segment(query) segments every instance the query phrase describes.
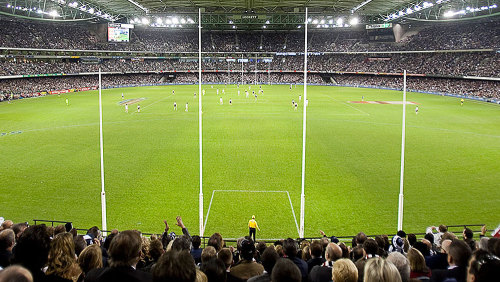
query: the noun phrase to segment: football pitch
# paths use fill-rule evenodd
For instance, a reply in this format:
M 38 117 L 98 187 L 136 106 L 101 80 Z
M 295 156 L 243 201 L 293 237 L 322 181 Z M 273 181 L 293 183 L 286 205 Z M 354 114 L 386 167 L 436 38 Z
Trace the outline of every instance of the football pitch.
M 203 179 L 205 236 L 219 231 L 224 238 L 235 238 L 248 234 L 247 222 L 254 214 L 262 231 L 256 233 L 259 238 L 276 238 L 297 237 L 300 208 L 302 150 L 303 86 L 290 89 L 288 85 L 262 86 L 264 92 L 255 99 L 251 91 L 258 92 L 259 86 L 251 86 L 249 97 L 245 97 L 246 84 L 239 87 L 240 96 L 236 85 L 203 85 Z M 402 104 L 352 103 L 362 101 L 402 101 L 402 91 L 324 86 L 308 86 L 305 194 L 305 237 L 319 236 L 319 228 L 329 235 L 353 235 L 360 231 L 370 234 L 396 233 L 397 224 L 401 146 Z M 198 234 L 199 155 L 198 122 L 198 86 L 164 86 L 102 90 L 104 161 L 108 228 L 131 229 L 159 233 L 163 230 L 163 219 L 168 219 L 172 231 L 181 232 L 174 224 L 176 215 L 181 215 L 192 234 Z M 37 219 L 73 221 L 75 227 L 101 226 L 99 123 L 98 91 L 74 93 L 0 103 L 0 130 L 1 164 L 0 215 L 16 222 Z M 492 228 L 499 224 L 500 202 L 500 105 L 467 100 L 462 107 L 458 98 L 408 92 L 407 100 L 415 103 L 407 107 L 404 196 L 404 231 L 423 232 L 426 226 L 441 224 L 472 224 L 485 223 Z M 128 114 L 124 109 L 123 101 L 130 103 Z M 299 104 L 296 111 L 292 105 L 292 99 Z

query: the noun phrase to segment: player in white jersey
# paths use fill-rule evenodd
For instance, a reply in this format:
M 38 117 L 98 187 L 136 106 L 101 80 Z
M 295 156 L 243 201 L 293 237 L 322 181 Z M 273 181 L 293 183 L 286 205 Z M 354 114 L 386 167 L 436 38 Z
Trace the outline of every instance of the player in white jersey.
M 202 91 L 203 97 L 205 94 L 205 89 L 203 89 Z
M 297 111 L 298 107 L 298 103 L 295 103 L 294 107 L 294 111 Z
M 301 95 L 299 95 L 299 103 L 301 100 Z
M 230 97 L 229 101 L 229 105 L 232 105 L 232 101 Z
M 172 90 L 172 95 L 175 95 L 175 90 Z
M 292 90 L 292 85 L 291 83 L 289 89 Z
M 245 90 L 246 98 L 248 98 L 249 94 L 248 90 Z
M 222 94 L 225 94 L 225 89 L 222 89 Z
M 307 108 L 308 104 L 308 99 L 306 99 L 305 101 L 305 105 Z
M 66 98 L 66 103 L 68 107 L 69 105 L 69 100 L 70 99 Z M 12 95 L 11 94 L 11 96 L 12 96 Z
M 224 104 L 223 103 L 223 99 L 224 98 L 220 97 L 220 105 Z
M 418 104 L 415 109 L 415 112 L 418 116 L 418 113 L 419 109 Z
M 185 106 L 185 111 L 188 112 L 188 101 Z
M 217 95 L 219 95 L 219 89 L 216 90 Z
M 121 95 L 122 101 L 124 99 L 124 95 L 122 91 Z
M 128 104 L 125 104 L 125 112 L 128 113 Z
M 238 90 L 237 94 L 238 92 L 238 96 L 240 96 L 240 90 Z
M 140 105 L 138 104 L 137 108 L 137 112 L 140 113 Z
M 173 105 L 174 109 L 174 111 L 177 111 L 177 105 L 175 101 L 174 101 Z

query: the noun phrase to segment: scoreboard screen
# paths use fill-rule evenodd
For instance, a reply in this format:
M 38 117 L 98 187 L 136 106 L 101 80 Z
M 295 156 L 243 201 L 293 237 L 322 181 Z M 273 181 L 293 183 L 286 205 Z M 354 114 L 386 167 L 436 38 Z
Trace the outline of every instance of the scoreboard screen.
M 130 40 L 130 25 L 120 24 L 110 24 L 112 23 L 108 24 L 108 41 L 111 42 L 129 42 Z

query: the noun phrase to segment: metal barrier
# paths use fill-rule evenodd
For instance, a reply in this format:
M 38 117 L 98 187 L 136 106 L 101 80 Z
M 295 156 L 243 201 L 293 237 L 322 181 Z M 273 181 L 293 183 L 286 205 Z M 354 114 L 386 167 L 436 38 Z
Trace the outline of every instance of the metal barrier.
M 454 233 L 457 237 L 461 238 L 463 229 L 466 227 L 470 228 L 474 233 L 481 233 L 481 228 L 485 224 L 465 224 L 463 225 L 447 225 L 448 231 Z M 42 224 L 49 223 L 53 227 L 55 223 L 62 223 L 60 224 L 73 223 L 69 221 L 47 220 L 37 219 L 33 219 L 35 225 L 38 223 Z M 356 235 L 349 236 L 336 236 L 339 241 L 345 243 L 346 245 L 350 245 L 352 240 Z M 293 238 L 299 241 L 309 241 L 318 240 L 324 237 L 307 237 L 303 238 Z M 238 239 L 228 238 L 223 240 L 226 243 L 231 243 L 228 245 L 236 245 Z M 163 232 L 159 233 L 148 233 L 140 232 L 144 236 L 156 236 L 160 238 Z M 201 237 L 201 247 L 206 246 L 210 237 L 204 237 Z M 78 233 L 86 234 L 88 229 L 75 228 Z M 420 233 L 414 233 L 418 238 L 422 238 L 426 235 L 425 231 Z M 261 241 L 267 244 L 272 244 L 276 242 L 276 240 L 271 241 L 269 240 L 256 240 Z M 111 230 L 100 230 L 104 234 L 111 233 Z M 382 235 L 382 234 L 372 235 L 366 235 L 372 238 Z M 383 234 L 389 237 L 395 236 L 397 234 Z

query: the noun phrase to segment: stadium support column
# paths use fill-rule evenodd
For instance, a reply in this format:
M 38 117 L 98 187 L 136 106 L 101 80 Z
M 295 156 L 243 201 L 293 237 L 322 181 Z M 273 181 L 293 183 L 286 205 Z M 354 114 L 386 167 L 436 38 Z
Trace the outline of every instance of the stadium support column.
M 105 189 L 104 174 L 103 148 L 103 140 L 102 117 L 102 98 L 101 91 L 102 87 L 101 78 L 101 70 L 99 67 L 99 114 L 100 122 L 99 120 L 100 132 L 100 155 L 101 177 L 101 202 L 102 224 L 102 230 L 107 230 L 106 203 Z
M 200 164 L 199 171 L 200 175 L 199 176 L 199 220 L 199 237 L 204 235 L 203 215 L 204 211 L 203 206 L 203 174 L 202 151 L 202 94 L 201 96 L 202 90 L 202 82 L 201 69 L 202 61 L 201 52 L 202 48 L 201 41 L 201 9 L 199 9 L 199 15 L 198 19 L 199 23 L 199 32 L 198 41 L 199 45 L 198 60 L 199 64 L 198 71 L 199 81 L 198 85 L 199 91 L 198 90 L 199 104 L 199 166 Z
M 403 226 L 403 218 L 404 188 L 404 163 L 405 159 L 404 155 L 405 151 L 405 134 L 406 112 L 406 70 L 404 70 L 404 74 L 403 97 L 403 107 L 402 130 L 402 134 L 401 161 L 400 184 L 399 202 L 398 209 L 398 227 L 397 225 L 398 230 L 402 230 Z
M 308 54 L 307 41 L 307 36 L 308 20 L 307 22 L 308 14 L 308 8 L 306 8 L 305 13 L 305 40 L 304 63 L 304 95 L 303 118 L 303 137 L 302 160 L 302 166 L 301 189 L 301 199 L 300 218 L 300 222 L 299 237 L 304 239 L 304 226 L 305 204 L 305 169 L 306 147 L 306 131 L 307 101 L 307 59 Z

